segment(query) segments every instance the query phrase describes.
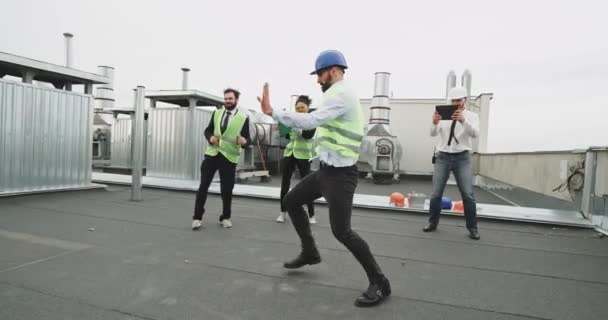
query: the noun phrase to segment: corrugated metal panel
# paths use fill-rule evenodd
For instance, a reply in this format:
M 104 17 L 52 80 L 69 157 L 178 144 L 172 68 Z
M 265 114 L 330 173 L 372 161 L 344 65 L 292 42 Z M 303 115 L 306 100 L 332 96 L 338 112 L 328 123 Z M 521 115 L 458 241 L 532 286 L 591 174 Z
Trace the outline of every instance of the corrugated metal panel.
M 115 167 L 131 167 L 132 163 L 131 158 L 131 135 L 132 125 L 131 127 L 132 120 L 129 118 L 126 119 L 120 118 L 115 119 L 112 127 L 111 156 L 111 165 Z
M 148 125 L 147 176 L 155 177 L 193 180 L 198 180 L 200 176 L 199 168 L 206 148 L 206 141 L 204 137 L 204 130 L 208 124 L 212 113 L 205 110 L 195 109 L 191 115 L 192 109 L 174 109 L 152 109 L 149 114 Z M 192 135 L 192 139 L 188 138 Z
M 597 197 L 608 196 L 608 151 L 604 150 L 602 151 L 597 151 L 596 170 L 596 182 L 594 192 Z
M 92 124 L 93 97 L 76 93 L 9 81 L 0 80 L 0 164 L 0 193 L 14 193 L 84 187 L 91 186 L 92 144 L 91 134 Z
M 585 164 L 586 168 L 585 173 L 586 175 L 584 188 L 591 192 L 583 192 L 583 204 L 582 206 L 583 212 L 589 212 L 592 223 L 602 232 L 608 234 L 608 150 L 593 150 L 588 151 Z
M 194 127 L 194 146 L 196 151 L 194 155 L 194 180 L 200 180 L 200 166 L 203 160 L 204 156 L 208 143 L 204 135 L 204 131 L 207 126 L 211 120 L 213 112 L 208 110 L 196 109 L 193 123 Z

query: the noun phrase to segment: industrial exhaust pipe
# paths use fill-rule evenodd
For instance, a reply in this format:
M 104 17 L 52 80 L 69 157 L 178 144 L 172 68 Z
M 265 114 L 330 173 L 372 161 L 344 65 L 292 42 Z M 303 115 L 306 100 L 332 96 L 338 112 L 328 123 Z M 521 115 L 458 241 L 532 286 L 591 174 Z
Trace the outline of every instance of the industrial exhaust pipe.
M 376 72 L 375 74 L 374 95 L 372 99 L 372 104 L 370 110 L 370 116 L 369 125 L 380 124 L 390 125 L 390 86 L 389 88 L 390 73 L 386 72 Z
M 471 72 L 469 70 L 465 70 L 462 75 L 461 80 L 462 87 L 466 89 L 467 94 L 466 107 L 468 109 L 470 109 L 470 104 L 471 104 L 470 100 L 471 96 L 472 76 Z
M 367 177 L 373 179 L 374 183 L 391 183 L 398 180 L 400 176 L 399 165 L 402 155 L 402 147 L 397 137 L 391 134 L 390 125 L 390 101 L 392 94 L 390 90 L 390 72 L 375 72 L 374 93 L 370 108 L 370 117 L 367 131 L 363 139 L 360 149 L 360 156 L 358 162 L 363 171 L 367 171 Z
M 188 90 L 188 74 L 190 70 L 189 68 L 182 68 L 181 70 L 183 71 L 182 86 L 182 90 Z
M 63 34 L 65 40 L 66 60 L 65 66 L 69 68 L 73 68 L 73 59 L 72 46 L 72 42 L 73 34 L 67 32 Z
M 456 87 L 457 83 L 457 79 L 456 74 L 452 69 L 448 74 L 447 76 L 446 83 L 446 91 L 445 95 L 447 99 L 447 97 L 449 92 L 452 88 Z
M 114 68 L 109 66 L 98 66 L 98 73 L 110 79 L 110 80 L 107 84 L 99 85 L 97 88 L 95 99 L 95 108 L 97 109 L 110 110 L 114 108 L 115 99 L 114 96 Z

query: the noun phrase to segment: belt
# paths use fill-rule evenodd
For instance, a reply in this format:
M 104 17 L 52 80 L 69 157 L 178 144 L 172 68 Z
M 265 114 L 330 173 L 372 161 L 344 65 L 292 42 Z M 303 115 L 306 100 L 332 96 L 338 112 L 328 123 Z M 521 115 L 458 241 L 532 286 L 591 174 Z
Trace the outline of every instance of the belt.
M 320 162 L 319 166 L 320 168 L 335 169 L 347 169 L 356 167 L 356 164 L 350 166 L 342 167 L 338 167 L 331 165 L 328 164 L 324 162 Z
M 471 152 L 467 150 L 466 150 L 464 151 L 463 151 L 455 153 L 445 152 L 441 151 L 439 152 L 445 154 L 450 155 L 459 155 Z

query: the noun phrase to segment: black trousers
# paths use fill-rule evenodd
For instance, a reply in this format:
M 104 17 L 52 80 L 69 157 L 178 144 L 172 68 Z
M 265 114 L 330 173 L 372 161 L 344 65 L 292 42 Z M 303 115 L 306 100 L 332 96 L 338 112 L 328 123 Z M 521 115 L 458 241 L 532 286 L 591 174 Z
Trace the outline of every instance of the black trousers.
M 204 207 L 206 202 L 209 188 L 215 174 L 219 169 L 221 190 L 221 194 L 223 205 L 223 210 L 219 220 L 230 219 L 231 215 L 231 208 L 232 194 L 235 182 L 236 164 L 231 162 L 221 154 L 214 156 L 210 156 L 206 155 L 201 166 L 201 182 L 196 197 L 194 213 L 193 219 L 197 220 L 201 220 L 205 211 Z
M 302 179 L 306 176 L 311 173 L 311 165 L 308 159 L 298 159 L 293 156 L 285 157 L 282 160 L 282 178 L 280 194 L 281 206 L 281 212 L 286 212 L 287 210 L 284 205 L 283 200 L 285 196 L 289 190 L 290 186 L 291 178 L 297 166 L 300 173 Z M 314 202 L 312 201 L 307 204 L 309 217 L 314 217 Z
M 315 245 L 308 218 L 302 206 L 322 196 L 326 199 L 329 209 L 329 215 L 332 233 L 354 256 L 362 266 L 371 282 L 379 279 L 383 276 L 380 268 L 372 254 L 368 244 L 355 232 L 351 228 L 351 219 L 353 198 L 358 180 L 358 171 L 356 166 L 344 167 L 334 167 L 321 165 L 321 169 L 308 175 L 291 190 L 287 194 L 283 201 L 302 243 L 303 251 L 311 250 Z

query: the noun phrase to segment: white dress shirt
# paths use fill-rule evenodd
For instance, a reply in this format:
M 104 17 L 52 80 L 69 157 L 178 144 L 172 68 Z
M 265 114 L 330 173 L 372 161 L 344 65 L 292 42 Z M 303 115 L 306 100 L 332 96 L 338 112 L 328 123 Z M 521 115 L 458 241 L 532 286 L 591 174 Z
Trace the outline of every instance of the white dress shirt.
M 441 120 L 438 125 L 432 125 L 431 127 L 430 134 L 432 137 L 439 136 L 439 137 L 436 147 L 436 151 L 451 153 L 457 153 L 465 151 L 472 151 L 473 145 L 473 138 L 477 138 L 479 134 L 479 119 L 477 114 L 465 109 L 464 114 L 465 119 L 463 123 L 456 121 L 456 125 L 454 131 L 454 136 L 456 139 L 453 138 L 449 147 L 448 144 L 452 122 L 452 120 Z

